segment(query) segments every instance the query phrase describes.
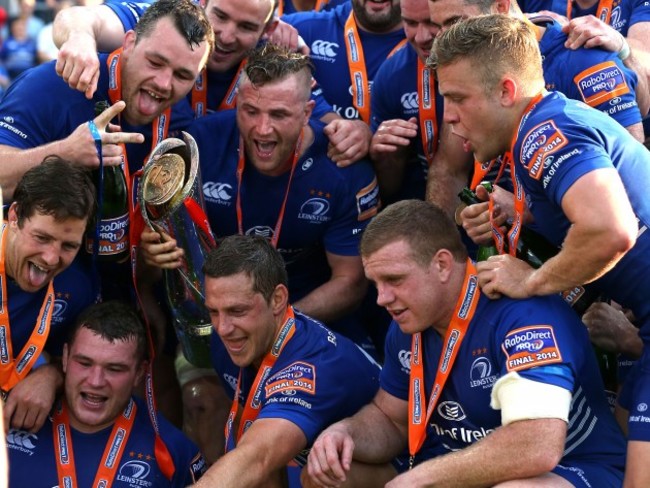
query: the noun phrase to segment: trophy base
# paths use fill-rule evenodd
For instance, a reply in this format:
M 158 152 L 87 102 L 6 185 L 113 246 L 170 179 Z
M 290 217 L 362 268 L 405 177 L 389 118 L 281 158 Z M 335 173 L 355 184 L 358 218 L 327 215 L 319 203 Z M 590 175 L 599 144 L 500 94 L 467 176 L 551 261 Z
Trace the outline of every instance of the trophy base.
M 211 324 L 201 324 L 203 325 L 186 326 L 188 325 L 175 327 L 177 337 L 181 346 L 182 353 L 191 364 L 199 368 L 212 368 L 210 356 L 210 337 L 212 330 Z

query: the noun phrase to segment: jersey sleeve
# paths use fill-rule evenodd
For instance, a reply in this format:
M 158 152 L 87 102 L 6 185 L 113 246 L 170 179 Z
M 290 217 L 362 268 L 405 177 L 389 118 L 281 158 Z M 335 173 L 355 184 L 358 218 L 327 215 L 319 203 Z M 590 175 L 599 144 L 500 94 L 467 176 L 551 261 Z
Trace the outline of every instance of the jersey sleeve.
M 556 295 L 536 300 L 531 300 L 524 305 L 520 302 L 509 308 L 497 327 L 496 341 L 500 348 L 501 376 L 515 372 L 528 379 L 561 387 L 573 392 L 579 367 L 583 362 L 584 349 L 589 345 L 586 330 L 565 304 Z
M 641 122 L 641 115 L 636 99 L 637 76 L 635 72 L 625 67 L 622 61 L 613 53 L 609 53 L 599 50 L 585 50 L 574 51 L 570 62 L 571 66 L 578 67 L 572 83 L 565 94 L 570 98 L 580 100 L 594 108 L 608 115 L 625 128 Z
M 77 120 L 86 120 L 93 119 L 92 102 L 86 100 L 82 93 L 70 89 L 62 79 L 56 75 L 53 61 L 41 65 L 26 72 L 9 87 L 0 105 L 0 144 L 23 149 L 27 149 L 65 138 L 70 135 L 69 127 L 78 125 Z
M 390 325 L 385 342 L 385 358 L 380 378 L 380 387 L 389 394 L 404 401 L 408 401 L 411 349 L 411 337 L 402 333 L 397 324 L 393 321 Z
M 339 205 L 334 219 L 328 228 L 324 239 L 325 249 L 332 254 L 348 256 L 356 256 L 360 253 L 358 248 L 362 231 L 378 211 L 380 206 L 379 195 L 379 189 L 376 177 L 370 163 L 365 160 L 361 160 L 343 170 L 344 180 L 339 186 L 340 192 L 337 198 Z
M 546 119 L 530 128 L 520 140 L 519 154 L 519 164 L 523 165 L 528 176 L 537 182 L 532 186 L 537 185 L 555 205 L 560 206 L 563 196 L 573 183 L 587 173 L 596 169 L 613 167 L 611 160 L 602 144 L 596 142 L 600 135 L 589 127 L 581 127 L 566 120 L 563 115 L 553 118 Z
M 104 5 L 111 9 L 116 14 L 123 26 L 125 32 L 134 29 L 141 16 L 147 9 L 152 2 L 130 2 L 126 1 L 122 2 L 112 1 L 104 2 Z
M 633 6 L 629 24 L 628 28 L 638 23 L 643 22 L 650 22 L 650 1 L 646 0 L 634 0 L 634 4 Z
M 318 346 L 305 346 L 300 343 L 289 344 L 281 356 L 287 358 L 277 372 L 273 373 L 265 383 L 265 400 L 259 418 L 283 418 L 297 425 L 303 431 L 309 446 L 325 427 L 342 418 L 353 414 L 373 398 L 377 390 L 379 367 L 356 346 L 346 339 L 327 331 L 328 339 L 323 338 Z M 319 334 L 323 331 L 304 331 Z

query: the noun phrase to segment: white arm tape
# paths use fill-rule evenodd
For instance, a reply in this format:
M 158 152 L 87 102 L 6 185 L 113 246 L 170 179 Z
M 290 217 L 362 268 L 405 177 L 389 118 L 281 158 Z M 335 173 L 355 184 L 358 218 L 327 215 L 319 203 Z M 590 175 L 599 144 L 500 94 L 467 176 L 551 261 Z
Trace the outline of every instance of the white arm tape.
M 497 410 L 501 409 L 502 425 L 507 425 L 515 421 L 544 418 L 558 418 L 568 423 L 568 418 L 572 397 L 571 392 L 558 386 L 535 381 L 522 377 L 516 372 L 511 372 L 499 379 L 493 387 L 491 394 L 491 407 Z

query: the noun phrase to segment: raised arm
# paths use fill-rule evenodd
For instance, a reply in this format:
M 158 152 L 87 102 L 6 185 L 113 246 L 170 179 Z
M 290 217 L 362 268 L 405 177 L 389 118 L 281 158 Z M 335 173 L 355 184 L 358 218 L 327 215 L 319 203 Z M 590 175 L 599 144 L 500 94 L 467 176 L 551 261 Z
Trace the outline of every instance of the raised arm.
M 55 43 L 60 49 L 56 65 L 56 71 L 71 87 L 85 93 L 87 98 L 91 99 L 97 87 L 99 72 L 99 63 L 97 55 L 97 51 L 109 52 L 119 47 L 122 43 L 125 33 L 123 25 L 117 15 L 108 7 L 102 4 L 93 6 L 78 6 L 63 10 L 56 16 L 53 26 L 53 37 Z
M 92 168 L 98 167 L 99 159 L 95 143 L 95 138 L 101 139 L 103 162 L 107 165 L 119 165 L 122 161 L 122 154 L 121 143 L 144 143 L 144 137 L 140 134 L 114 131 L 118 126 L 111 126 L 111 132 L 106 131 L 110 121 L 125 108 L 125 102 L 118 102 L 94 119 L 95 131 L 92 131 L 90 123 L 81 124 L 67 137 L 61 140 L 28 149 L 22 149 L 5 145 L 0 145 L 0 159 L 4 162 L 0 167 L 0 184 L 6 199 L 12 198 L 16 185 L 26 171 L 33 167 L 38 165 L 48 156 L 55 154 L 64 159 Z
M 331 276 L 329 280 L 313 290 L 301 299 L 295 302 L 294 306 L 301 311 L 321 321 L 326 322 L 338 319 L 354 310 L 361 303 L 367 288 L 367 281 L 364 274 L 360 256 L 345 256 L 326 252 L 327 260 L 331 270 Z
M 614 267 L 635 242 L 638 225 L 618 172 L 614 168 L 594 170 L 579 178 L 565 193 L 561 202 L 562 208 L 571 225 L 563 243 L 561 251 L 536 271 L 524 262 L 508 255 L 494 256 L 477 265 L 480 285 L 485 293 L 493 297 L 501 293 L 516 298 L 557 293 L 595 280 Z
M 472 154 L 465 152 L 463 148 L 461 139 L 452 133 L 451 126 L 445 123 L 441 127 L 441 132 L 439 146 L 428 173 L 427 182 L 427 201 L 437 204 L 452 216 L 460 201 L 457 195 L 467 183 L 472 170 L 473 158 Z

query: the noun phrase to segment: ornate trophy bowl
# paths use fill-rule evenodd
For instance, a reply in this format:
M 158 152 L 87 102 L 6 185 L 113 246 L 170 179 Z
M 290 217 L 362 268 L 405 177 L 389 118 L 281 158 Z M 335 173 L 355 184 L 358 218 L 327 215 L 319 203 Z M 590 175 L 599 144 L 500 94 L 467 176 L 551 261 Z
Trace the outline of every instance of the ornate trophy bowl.
M 175 331 L 186 359 L 197 367 L 211 367 L 209 351 L 210 336 L 212 328 L 209 315 L 204 304 L 204 287 L 203 264 L 208 252 L 214 247 L 214 238 L 205 218 L 204 205 L 196 142 L 189 134 L 182 132 L 183 139 L 169 138 L 162 141 L 156 146 L 145 165 L 138 190 L 138 198 L 145 223 L 152 228 L 169 234 L 185 252 L 182 265 L 178 269 L 164 270 L 165 294 L 171 313 Z

